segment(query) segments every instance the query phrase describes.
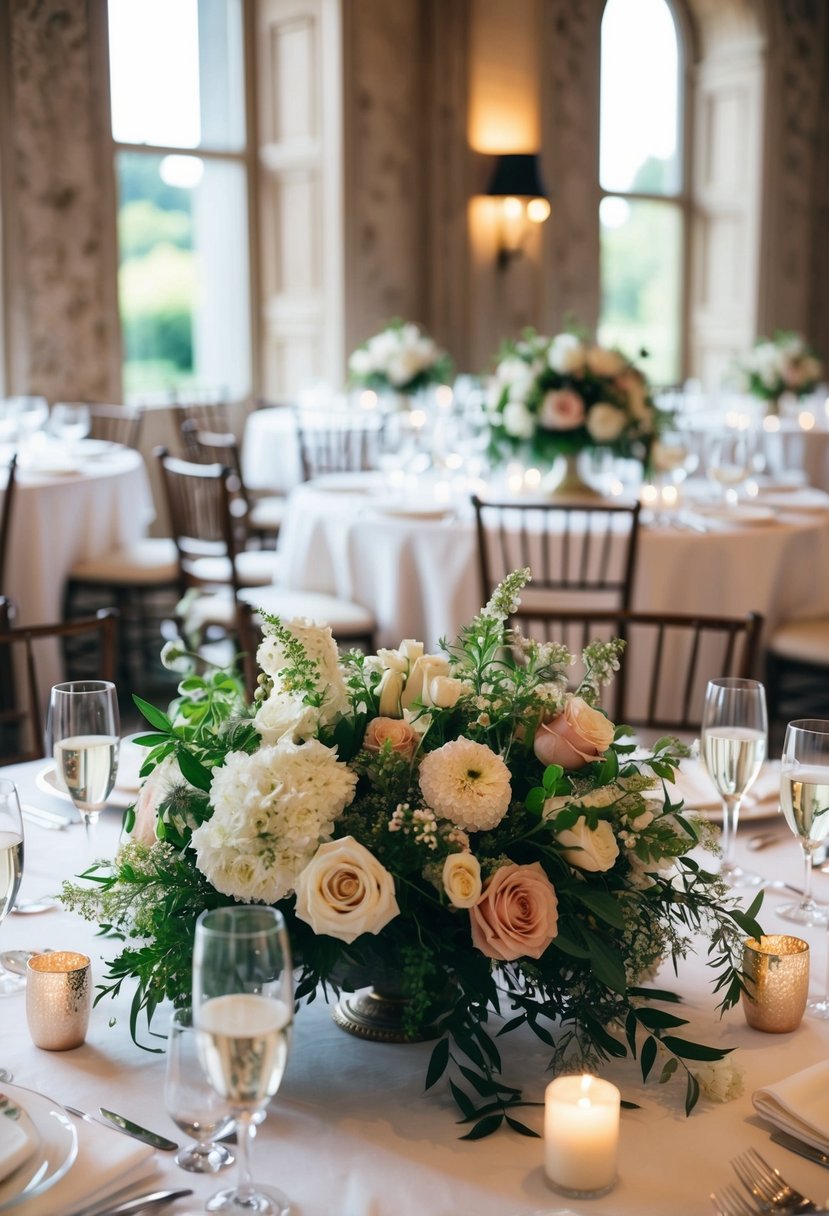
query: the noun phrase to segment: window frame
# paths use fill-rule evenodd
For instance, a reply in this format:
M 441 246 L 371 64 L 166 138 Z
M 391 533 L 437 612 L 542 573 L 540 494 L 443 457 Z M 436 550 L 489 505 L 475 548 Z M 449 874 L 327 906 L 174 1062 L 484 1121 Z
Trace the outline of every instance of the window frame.
M 608 0 L 604 0 L 599 30 L 598 116 L 599 130 L 597 149 L 597 185 L 598 189 L 597 218 L 599 230 L 598 285 L 598 313 L 601 318 L 602 285 L 601 226 L 598 209 L 605 198 L 619 198 L 631 202 L 653 202 L 678 209 L 681 219 L 680 253 L 679 258 L 680 270 L 678 355 L 679 359 L 678 376 L 681 384 L 688 376 L 690 343 L 689 322 L 692 264 L 691 255 L 691 228 L 693 216 L 693 198 L 691 180 L 693 159 L 692 152 L 691 31 L 687 13 L 683 5 L 676 0 L 661 0 L 667 7 L 674 22 L 677 44 L 677 137 L 681 141 L 678 162 L 680 180 L 677 192 L 660 194 L 640 191 L 607 190 L 602 186 L 599 153 L 600 145 L 602 97 L 601 29 Z
M 244 94 L 245 140 L 242 150 L 221 150 L 204 146 L 189 148 L 159 144 L 123 142 L 116 140 L 113 133 L 109 43 L 109 2 L 104 0 L 100 26 L 102 77 L 101 87 L 103 104 L 106 152 L 109 169 L 107 176 L 108 210 L 112 218 L 111 242 L 113 263 L 114 302 L 119 340 L 119 372 L 122 388 L 121 397 L 125 399 L 123 374 L 124 356 L 118 275 L 120 260 L 118 237 L 118 218 L 119 200 L 117 162 L 120 152 L 152 156 L 193 156 L 201 159 L 241 165 L 244 173 L 247 196 L 247 233 L 244 242 L 248 259 L 249 373 L 248 397 L 255 399 L 260 389 L 260 325 L 258 255 L 258 154 L 256 89 L 255 0 L 241 0 Z

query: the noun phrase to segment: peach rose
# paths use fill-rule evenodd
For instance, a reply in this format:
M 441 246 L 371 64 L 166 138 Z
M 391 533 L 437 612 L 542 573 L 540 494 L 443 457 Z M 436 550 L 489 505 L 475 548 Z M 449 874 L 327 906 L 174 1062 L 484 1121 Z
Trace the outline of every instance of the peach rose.
M 377 716 L 368 723 L 363 742 L 365 750 L 376 753 L 382 750 L 387 742 L 391 751 L 410 759 L 417 747 L 417 736 L 409 723 L 403 720 Z
M 557 896 L 539 862 L 526 865 L 509 864 L 501 867 L 486 881 L 480 901 L 469 910 L 472 942 L 487 957 L 501 961 L 512 961 L 521 957 L 539 958 L 557 935 Z
M 134 806 L 135 820 L 131 834 L 132 839 L 149 846 L 155 842 L 158 808 L 164 800 L 172 783 L 177 779 L 182 780 L 174 757 L 166 757 L 143 781 Z
M 572 430 L 582 425 L 585 419 L 585 405 L 581 395 L 567 388 L 548 392 L 543 399 L 538 421 L 541 427 L 550 430 Z
M 539 725 L 534 738 L 534 752 L 539 761 L 545 765 L 557 764 L 566 770 L 576 770 L 600 757 L 612 743 L 615 730 L 614 725 L 599 711 L 590 706 L 581 697 L 571 697 L 566 703 L 563 711 L 550 721 Z

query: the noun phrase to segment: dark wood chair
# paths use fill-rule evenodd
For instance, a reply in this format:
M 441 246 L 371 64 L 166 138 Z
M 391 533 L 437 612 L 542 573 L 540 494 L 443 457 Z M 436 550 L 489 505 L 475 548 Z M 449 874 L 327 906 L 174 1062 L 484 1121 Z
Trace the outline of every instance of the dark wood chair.
M 478 565 L 484 603 L 496 585 L 511 571 L 529 566 L 533 579 L 521 595 L 524 602 L 562 609 L 585 607 L 626 609 L 630 604 L 637 557 L 640 520 L 640 504 L 527 502 L 521 501 L 488 501 L 472 495 L 477 531 Z
M 144 416 L 144 410 L 137 406 L 91 404 L 89 408 L 90 420 L 90 438 L 117 443 L 136 449 L 139 445 Z
M 378 413 L 355 417 L 344 411 L 340 414 L 326 411 L 315 412 L 296 409 L 294 415 L 303 479 L 307 481 L 326 474 L 377 470 L 384 443 L 384 420 Z
M 230 469 L 232 474 L 232 509 L 240 524 L 244 537 L 244 548 L 250 538 L 262 545 L 267 544 L 274 548 L 286 509 L 286 498 L 275 495 L 257 495 L 250 492 L 244 482 L 240 450 L 235 435 L 231 432 L 214 432 L 200 429 L 195 419 L 186 419 L 181 423 L 182 448 L 185 458 L 190 462 L 206 464 L 220 464 Z
M 192 420 L 196 425 L 197 429 L 219 433 L 231 432 L 229 404 L 219 393 L 206 392 L 200 393 L 194 392 L 190 394 L 179 394 L 178 405 L 182 411 L 186 420 Z
M 525 635 L 543 641 L 560 641 L 578 656 L 589 641 L 623 638 L 626 644 L 615 679 L 609 689 L 603 706 L 615 722 L 662 733 L 699 734 L 705 689 L 709 679 L 732 676 L 755 679 L 763 617 L 752 611 L 741 617 L 722 617 L 706 615 L 649 613 L 620 610 L 577 612 L 525 608 L 522 604 L 509 622 Z
M 0 596 L 5 590 L 5 576 L 8 553 L 13 505 L 15 494 L 17 454 L 15 453 L 11 458 L 7 467 L 8 471 L 0 509 Z
M 6 671 L 10 673 L 11 689 L 7 685 L 0 706 L 0 765 L 38 759 L 44 755 L 44 709 L 38 677 L 38 656 L 41 646 L 52 642 L 72 647 L 73 678 L 115 679 L 118 613 L 113 609 L 103 609 L 92 617 L 52 624 L 10 627 L 8 605 L 0 600 L 0 657 L 8 660 Z

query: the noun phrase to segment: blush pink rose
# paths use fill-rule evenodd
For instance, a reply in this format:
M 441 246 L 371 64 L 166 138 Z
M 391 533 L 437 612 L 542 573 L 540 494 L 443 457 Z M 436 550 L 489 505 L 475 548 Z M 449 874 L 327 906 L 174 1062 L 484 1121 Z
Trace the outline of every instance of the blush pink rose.
M 413 755 L 417 745 L 417 735 L 409 723 L 403 720 L 377 716 L 368 723 L 363 742 L 364 749 L 377 754 L 388 743 L 392 751 L 409 759 Z
M 472 942 L 487 957 L 501 961 L 512 961 L 521 957 L 539 958 L 557 935 L 557 899 L 554 889 L 539 862 L 526 865 L 509 864 L 501 867 L 487 880 L 479 902 L 469 910 Z
M 156 829 L 159 807 L 164 800 L 171 784 L 179 775 L 176 763 L 172 757 L 167 757 L 144 779 L 134 805 L 135 820 L 131 835 L 132 839 L 148 846 L 156 841 Z
M 570 389 L 561 389 L 548 392 L 543 399 L 539 416 L 539 425 L 543 428 L 551 430 L 569 430 L 577 428 L 584 423 L 586 410 L 582 397 L 576 392 Z
M 550 721 L 539 725 L 534 738 L 534 752 L 539 761 L 545 765 L 557 764 L 566 770 L 577 770 L 600 757 L 612 743 L 615 730 L 614 725 L 599 711 L 590 706 L 581 697 L 572 697 L 566 703 L 563 711 Z

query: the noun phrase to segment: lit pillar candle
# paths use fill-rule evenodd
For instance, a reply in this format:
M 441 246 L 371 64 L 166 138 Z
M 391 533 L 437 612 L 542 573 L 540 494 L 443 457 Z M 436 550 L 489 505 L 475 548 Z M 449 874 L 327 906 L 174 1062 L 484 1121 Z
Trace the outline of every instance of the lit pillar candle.
M 545 1171 L 550 1182 L 559 1190 L 572 1195 L 600 1193 L 611 1188 L 616 1180 L 620 1113 L 620 1094 L 618 1088 L 606 1081 L 587 1074 L 581 1076 L 565 1076 L 554 1079 L 547 1087 L 545 1098 Z

